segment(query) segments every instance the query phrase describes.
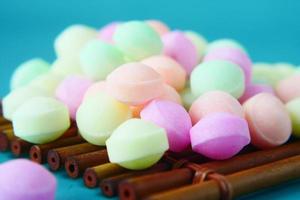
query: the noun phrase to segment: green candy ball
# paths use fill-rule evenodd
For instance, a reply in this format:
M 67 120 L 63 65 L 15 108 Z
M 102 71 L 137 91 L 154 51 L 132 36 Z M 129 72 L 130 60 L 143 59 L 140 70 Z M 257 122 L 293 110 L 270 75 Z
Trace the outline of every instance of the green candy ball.
M 192 94 L 197 97 L 198 97 L 207 92 L 215 90 L 218 90 L 226 92 L 230 94 L 234 97 L 237 98 L 241 97 L 244 92 L 245 88 L 244 74 L 242 70 L 239 66 L 227 61 L 208 61 L 210 62 L 205 62 L 197 66 L 193 71 L 191 75 L 190 81 Z
M 111 97 L 105 93 L 98 93 L 90 98 L 86 98 L 78 109 L 76 116 L 76 119 L 79 131 L 83 138 L 89 142 L 95 145 L 105 145 L 105 141 L 109 138 L 113 131 L 122 123 L 128 119 L 132 117 L 131 109 L 127 105 L 120 102 Z
M 126 62 L 123 53 L 113 45 L 103 42 L 99 40 L 92 40 L 85 46 L 81 52 L 80 57 L 80 61 L 83 72 L 90 77 L 95 80 L 104 80 L 108 74 L 110 74 L 114 69 L 123 64 Z
M 235 48 L 239 49 L 246 53 L 247 53 L 246 49 L 238 42 L 236 40 L 230 39 L 219 39 L 217 40 L 216 40 L 210 43 L 209 44 L 207 48 L 207 52 L 218 48 L 227 48 L 225 47 Z
M 110 162 L 118 164 L 125 168 L 136 170 L 148 168 L 160 160 L 164 153 L 169 147 L 166 131 L 162 128 L 150 122 L 145 121 L 140 119 L 130 119 L 122 124 L 115 130 L 110 138 L 106 142 L 108 154 Z
M 40 75 L 44 74 L 48 72 L 50 68 L 50 64 L 45 61 L 44 60 L 39 58 L 34 58 L 36 59 L 32 59 L 21 64 L 14 72 L 11 79 L 10 86 L 11 90 L 24 86 L 28 84 L 34 79 Z
M 192 104 L 197 98 L 198 97 L 195 97 L 192 93 L 190 88 L 185 88 L 184 90 L 180 92 L 181 100 L 182 98 L 183 106 L 188 110 L 189 110 Z
M 125 55 L 130 60 L 141 60 L 150 56 L 159 54 L 162 52 L 163 46 L 162 42 L 159 35 L 150 27 L 147 23 L 139 21 L 132 21 L 125 23 L 121 24 L 117 29 L 114 35 L 114 40 L 116 45 Z
M 65 131 L 70 127 L 70 122 L 68 108 L 64 104 L 53 98 L 47 97 L 34 97 L 26 102 L 18 108 L 14 114 L 12 119 L 13 123 L 14 134 L 24 140 L 33 143 L 38 144 L 42 144 L 51 142 L 57 139 L 62 136 Z
M 292 124 L 293 135 L 297 137 L 300 137 L 300 98 L 295 98 L 287 103 L 286 106 L 291 118 Z

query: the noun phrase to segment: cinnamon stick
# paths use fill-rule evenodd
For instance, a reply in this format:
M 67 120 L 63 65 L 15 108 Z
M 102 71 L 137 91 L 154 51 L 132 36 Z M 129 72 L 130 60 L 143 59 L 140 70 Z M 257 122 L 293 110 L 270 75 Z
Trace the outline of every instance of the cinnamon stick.
M 70 178 L 76 178 L 80 176 L 84 171 L 86 169 L 89 167 L 91 167 L 95 166 L 109 162 L 108 154 L 106 149 L 102 150 L 100 150 L 92 152 L 81 154 L 74 156 L 69 157 L 66 159 L 65 166 L 66 171 Z
M 65 147 L 56 148 L 51 150 L 49 150 L 47 157 L 47 161 L 51 170 L 56 171 L 63 165 L 67 157 L 76 155 L 86 153 L 103 149 L 103 147 L 96 146 L 88 143 L 81 143 L 83 144 L 79 144 Z
M 30 155 L 30 159 L 35 162 L 41 164 L 47 161 L 47 155 L 49 150 L 52 149 L 56 148 L 69 146 L 77 144 L 84 143 L 84 139 L 83 139 L 79 136 L 72 136 L 74 137 L 63 138 L 53 142 L 46 144 L 37 145 L 33 145 L 30 149 L 29 153 Z
M 163 162 L 161 162 L 148 169 L 144 170 L 137 171 L 133 172 L 130 172 L 118 175 L 111 177 L 105 179 L 100 182 L 100 188 L 105 196 L 112 197 L 117 195 L 118 191 L 118 186 L 120 182 L 128 178 L 130 178 L 143 175 L 156 173 L 159 172 L 169 170 L 171 167 L 171 165 L 167 163 Z
M 129 194 L 123 199 L 140 199 L 153 193 L 161 192 L 162 191 L 184 186 L 192 183 L 195 171 L 189 167 L 189 163 L 187 163 L 184 168 L 174 170 L 166 172 L 159 173 L 152 175 L 148 175 L 134 178 L 126 180 L 120 184 L 119 189 L 120 193 L 124 194 L 125 192 Z M 238 171 L 247 169 L 282 159 L 292 156 L 300 154 L 300 142 L 294 142 L 296 143 L 287 144 L 277 148 L 268 150 L 259 151 L 238 156 L 232 158 L 227 160 L 221 161 L 215 161 L 202 164 L 198 165 L 201 167 L 211 169 L 219 173 L 226 174 L 232 173 Z
M 0 117 L 0 125 L 10 124 L 10 121 L 9 121 L 1 116 Z
M 277 161 L 257 167 L 242 171 L 226 176 L 225 179 L 229 186 L 229 190 L 228 192 L 232 194 L 231 198 L 234 198 L 263 189 L 274 186 L 278 184 L 286 182 L 295 179 L 300 178 L 300 155 L 296 156 Z M 218 183 L 214 180 L 210 180 L 197 184 L 195 184 L 177 189 L 168 191 L 161 193 L 155 194 L 145 199 L 148 200 L 182 200 L 180 199 L 189 200 L 196 200 L 205 199 L 209 200 L 218 199 L 224 198 L 224 194 L 221 193 L 220 187 Z
M 122 173 L 124 173 L 130 171 L 126 169 L 119 166 L 119 165 L 112 163 L 108 163 L 104 164 L 89 168 L 86 169 L 83 176 L 84 182 L 87 187 L 92 188 L 98 186 L 99 182 L 104 179 L 109 177 L 118 175 Z
M 2 131 L 8 129 L 12 129 L 13 128 L 11 123 L 3 123 L 5 124 L 0 124 L 0 131 Z
M 19 157 L 23 154 L 29 152 L 30 148 L 33 144 L 23 140 L 19 138 L 16 138 L 11 141 L 11 145 L 10 147 L 12 152 L 14 156 Z
M 14 133 L 13 135 L 13 130 L 11 129 L 5 129 L 7 130 L 0 131 L 0 151 L 5 151 L 9 149 L 11 141 L 15 138 Z

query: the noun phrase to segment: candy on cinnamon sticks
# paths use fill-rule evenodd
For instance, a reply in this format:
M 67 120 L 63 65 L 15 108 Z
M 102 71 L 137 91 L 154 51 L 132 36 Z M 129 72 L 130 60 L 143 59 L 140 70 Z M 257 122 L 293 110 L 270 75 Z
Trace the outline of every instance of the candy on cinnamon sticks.
M 195 171 L 187 166 L 190 164 L 185 164 L 184 168 L 174 170 L 166 172 L 159 173 L 152 175 L 143 176 L 135 178 L 129 179 L 120 184 L 119 191 L 123 194 L 126 192 L 128 198 L 123 199 L 139 199 L 154 193 L 160 192 L 164 190 L 167 190 L 182 186 L 187 185 L 192 183 Z M 242 170 L 261 165 L 292 156 L 300 154 L 300 142 L 296 142 L 294 143 L 288 144 L 274 149 L 254 152 L 243 155 L 237 156 L 227 160 L 221 161 L 215 161 L 202 164 L 198 165 L 201 167 L 211 169 L 219 173 L 227 174 Z
M 85 153 L 91 152 L 103 149 L 103 147 L 96 146 L 88 143 L 81 143 L 83 144 L 79 144 L 65 147 L 57 148 L 53 149 L 49 151 L 47 157 L 47 161 L 51 170 L 56 171 L 62 166 L 67 158 L 67 157 Z
M 10 146 L 12 152 L 14 156 L 19 157 L 23 154 L 26 153 L 28 153 L 30 149 L 33 144 L 25 141 L 19 138 L 16 138 L 12 140 Z
M 5 129 L 7 130 L 0 131 L 0 151 L 7 151 L 5 150 L 9 149 L 11 141 L 15 138 L 14 133 L 13 135 L 13 130 L 11 129 Z
M 296 156 L 277 161 L 257 167 L 242 171 L 223 177 L 222 180 L 216 181 L 215 176 L 209 175 L 208 176 L 211 180 L 177 189 L 155 194 L 145 199 L 150 200 L 179 200 L 183 199 L 188 200 L 192 200 L 209 199 L 209 200 L 225 198 L 234 198 L 269 187 L 295 179 L 300 178 L 300 156 L 298 155 Z M 221 182 L 227 186 L 221 190 L 220 186 Z M 125 193 L 121 195 L 121 199 L 131 199 L 129 198 L 122 198 L 127 195 Z
M 109 162 L 109 158 L 108 157 L 107 152 L 104 148 L 104 150 L 100 150 L 92 152 L 81 154 L 74 156 L 69 157 L 66 159 L 65 166 L 66 171 L 70 178 L 76 178 L 82 174 L 86 168 L 95 166 Z

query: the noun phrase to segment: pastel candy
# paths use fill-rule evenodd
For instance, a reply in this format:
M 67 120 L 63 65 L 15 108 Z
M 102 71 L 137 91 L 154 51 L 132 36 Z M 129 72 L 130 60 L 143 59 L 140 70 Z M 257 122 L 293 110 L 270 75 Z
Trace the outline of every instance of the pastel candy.
M 84 100 L 88 98 L 90 98 L 101 92 L 105 92 L 106 88 L 106 82 L 104 81 L 101 81 L 94 83 L 91 85 L 89 87 L 86 91 L 84 95 L 84 99 L 83 97 Z
M 57 139 L 62 136 L 65 131 L 70 127 L 70 121 L 69 117 L 68 108 L 64 104 L 53 98 L 47 97 L 34 97 L 27 101 L 18 108 L 15 112 L 12 120 L 13 124 L 14 134 L 18 137 L 26 141 L 37 144 L 42 144 L 51 142 Z
M 230 94 L 236 98 L 239 98 L 244 93 L 245 85 L 245 80 L 243 71 L 237 65 L 227 61 L 208 61 L 210 62 L 205 62 L 197 66 L 193 72 L 192 72 L 190 81 L 191 85 L 192 94 L 198 97 L 206 92 L 214 90 L 218 90 L 226 92 Z
M 206 116 L 202 119 L 195 125 L 194 125 L 190 131 L 191 143 L 194 151 L 212 159 L 221 160 L 227 159 L 235 155 L 245 146 L 250 143 L 250 136 L 248 126 L 246 120 L 238 116 L 227 113 L 215 113 Z
M 113 131 L 122 123 L 126 120 L 131 118 L 131 112 L 130 107 L 126 105 L 117 101 L 105 93 L 97 93 L 91 98 L 85 99 L 78 109 L 76 116 L 77 125 L 81 135 L 86 140 L 90 143 L 96 145 L 105 145 L 105 141 L 109 138 Z
M 72 25 L 64 30 L 63 32 L 59 34 L 55 40 L 54 45 L 54 47 L 57 57 L 62 58 L 67 58 L 74 59 L 79 58 L 80 51 L 87 42 L 97 37 L 97 31 L 94 29 L 90 27 L 83 25 Z
M 56 89 L 60 83 L 64 78 L 64 76 L 60 74 L 58 74 L 54 72 L 49 72 L 47 73 L 42 75 L 33 80 L 29 85 L 33 87 L 39 88 L 46 91 L 52 95 L 54 96 L 55 94 Z
M 167 135 L 165 130 L 154 124 L 140 119 L 130 119 L 125 122 L 118 127 L 113 133 L 111 137 L 106 141 L 107 149 L 110 162 L 119 164 L 123 167 L 134 170 L 147 168 L 153 165 L 160 160 L 166 150 L 169 148 Z
M 190 108 L 192 104 L 197 98 L 197 97 L 193 95 L 190 88 L 188 88 L 190 87 L 186 88 L 182 91 L 181 91 L 180 95 L 182 100 L 182 102 L 184 106 L 187 110 L 190 109 Z
M 246 85 L 250 83 L 251 82 L 252 70 L 252 63 L 248 55 L 241 50 L 237 48 L 228 47 L 224 47 L 222 48 L 218 48 L 210 50 L 205 56 L 204 58 L 204 62 L 208 61 L 219 60 L 224 60 L 232 62 L 241 67 L 241 68 L 244 72 L 245 77 L 245 81 Z
M 144 104 L 149 101 L 153 99 L 162 95 L 163 93 L 163 81 L 160 75 L 151 68 L 143 64 L 139 63 L 129 63 L 121 66 L 113 71 L 112 73 L 107 76 L 106 83 L 107 92 L 119 101 L 133 105 L 139 105 Z
M 91 41 L 87 43 L 85 47 L 82 50 L 80 56 L 80 61 L 82 69 L 83 72 L 90 77 L 95 80 L 104 80 L 109 73 L 110 73 L 116 68 L 121 65 L 125 63 L 125 59 L 123 53 L 114 46 L 110 44 L 108 44 L 99 40 L 91 40 Z
M 207 41 L 204 37 L 197 33 L 193 31 L 185 31 L 185 36 L 193 43 L 196 48 L 197 51 L 198 63 L 201 61 L 204 55 L 208 44 L 207 45 Z
M 212 91 L 204 94 L 194 101 L 189 111 L 193 124 L 195 124 L 207 115 L 220 112 L 229 113 L 238 116 L 242 118 L 244 117 L 244 113 L 243 108 L 239 102 L 233 97 L 229 94 L 225 92 L 221 91 Z
M 114 43 L 113 38 L 113 36 L 117 28 L 121 23 L 119 22 L 112 22 L 101 28 L 97 36 L 98 38 L 99 39 L 105 42 L 112 44 Z
M 71 119 L 75 119 L 76 115 L 76 112 L 81 103 L 87 89 L 92 85 L 92 81 L 88 78 L 83 76 L 75 75 L 70 75 L 65 78 L 56 89 L 56 98 L 65 104 L 68 108 L 70 115 Z
M 238 42 L 236 40 L 230 39 L 226 39 L 226 38 L 224 39 L 219 39 L 214 41 L 210 43 L 209 44 L 207 49 L 207 53 L 208 52 L 215 49 L 220 48 L 229 47 L 233 48 L 237 48 L 241 50 L 246 53 L 247 53 L 246 49 Z
M 157 20 L 147 20 L 146 23 L 150 26 L 161 36 L 169 32 L 170 30 L 168 26 L 166 24 L 161 21 Z
M 171 58 L 168 57 L 163 55 L 156 55 L 158 56 L 153 56 L 141 61 L 144 64 L 152 68 L 158 73 L 161 75 L 164 80 L 164 82 L 175 88 L 178 91 L 182 90 L 184 87 L 187 75 L 185 71 L 182 67 L 181 65 Z
M 239 102 L 243 103 L 253 96 L 260 93 L 267 93 L 274 94 L 274 90 L 273 89 L 270 85 L 264 84 L 252 84 L 254 83 L 247 85 L 244 94 L 239 98 Z
M 4 97 L 2 101 L 3 110 L 3 114 L 6 119 L 11 120 L 12 120 L 13 115 L 18 108 L 25 102 L 34 97 L 40 96 L 44 96 L 49 97 L 52 95 L 50 93 L 41 89 L 33 87 L 27 86 L 26 86 L 14 90 Z
M 300 97 L 300 74 L 296 74 L 280 81 L 277 86 L 276 89 L 276 93 L 278 96 L 283 102 L 287 102 L 297 97 Z
M 57 58 L 53 63 L 51 67 L 51 72 L 53 72 L 55 74 L 59 74 L 59 75 L 64 77 L 69 75 L 73 75 L 78 74 L 76 75 L 83 74 L 80 64 L 79 60 L 78 59 L 62 58 Z
M 118 27 L 114 35 L 113 39 L 116 45 L 129 59 L 134 60 L 140 60 L 150 56 L 160 54 L 162 51 L 162 46 L 163 48 L 162 42 L 159 36 L 147 23 L 139 21 L 131 21 L 122 24 Z
M 300 137 L 300 98 L 296 98 L 290 101 L 286 104 L 286 107 L 289 113 L 292 123 L 293 136 Z
M 164 46 L 164 54 L 174 59 L 186 70 L 187 74 L 190 74 L 194 68 L 197 64 L 198 61 L 197 50 L 193 43 L 187 38 L 183 32 L 178 31 L 174 31 L 166 34 L 162 36 L 162 38 Z
M 190 144 L 189 130 L 191 129 L 192 125 L 191 120 L 188 114 L 184 108 L 179 104 L 164 100 L 154 100 L 142 110 L 141 115 L 141 120 L 149 121 L 165 129 L 167 133 L 169 144 L 169 150 L 176 152 L 180 152 L 188 148 Z
M 57 184 L 56 180 L 54 175 L 47 171 L 43 166 L 30 161 L 26 159 L 16 159 L 7 162 L 0 165 L 0 187 L 1 199 L 6 200 L 54 200 Z
M 34 79 L 40 75 L 45 73 L 49 71 L 50 67 L 49 63 L 48 63 L 42 59 L 38 58 L 34 58 L 36 59 L 32 59 L 21 64 L 14 72 L 12 76 L 10 86 L 11 90 L 18 88 L 22 86 L 26 86 L 29 83 Z
M 274 147 L 280 145 L 284 144 L 289 138 L 291 134 L 291 121 L 288 113 L 286 109 L 282 103 L 278 98 L 273 95 L 266 93 L 260 93 L 251 98 L 247 101 L 243 105 L 247 121 L 249 125 L 251 137 L 252 144 L 257 147 L 262 149 L 266 149 Z

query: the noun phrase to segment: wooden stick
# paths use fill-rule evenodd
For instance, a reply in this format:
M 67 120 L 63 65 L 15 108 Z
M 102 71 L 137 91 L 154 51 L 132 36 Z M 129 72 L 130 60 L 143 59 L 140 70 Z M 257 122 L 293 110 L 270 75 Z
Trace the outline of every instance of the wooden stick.
M 288 158 L 271 163 L 232 174 L 224 177 L 232 191 L 232 198 L 234 198 L 253 192 L 273 186 L 295 179 L 300 178 L 300 155 Z M 168 199 L 177 200 L 195 200 L 206 199 L 208 200 L 219 199 L 223 196 L 220 191 L 219 184 L 215 180 L 205 181 L 205 182 L 184 187 L 178 189 L 156 194 L 145 199 L 150 200 L 170 200 Z
M 106 149 L 102 150 L 100 150 L 83 154 L 75 155 L 77 156 L 72 156 L 67 158 L 65 164 L 65 168 L 68 175 L 72 178 L 76 178 L 80 176 L 84 171 L 86 169 L 89 167 L 91 167 L 95 166 L 109 162 L 109 160 Z
M 30 159 L 35 162 L 41 164 L 46 162 L 47 160 L 47 155 L 49 150 L 52 149 L 56 148 L 69 146 L 77 144 L 84 143 L 84 139 L 83 139 L 79 136 L 75 136 L 73 137 L 63 138 L 53 142 L 46 144 L 36 145 L 32 146 L 29 152 L 30 156 Z
M 123 181 L 120 185 L 119 189 L 121 193 L 128 193 L 127 198 L 123 199 L 140 199 L 151 194 L 175 188 L 184 186 L 192 183 L 195 171 L 193 169 L 189 168 L 189 164 L 186 164 L 184 168 L 174 170 L 166 172 L 159 173 L 152 175 L 148 175 L 134 178 Z M 281 159 L 300 154 L 300 142 L 297 142 L 289 144 L 274 149 L 254 152 L 234 157 L 230 159 L 222 161 L 215 161 L 202 164 L 198 165 L 201 167 L 211 169 L 219 173 L 227 174 L 254 167 L 268 163 L 276 161 Z
M 118 175 L 122 173 L 124 173 L 130 171 L 126 169 L 119 166 L 119 165 L 112 163 L 108 163 L 104 164 L 89 168 L 86 169 L 83 176 L 84 182 L 87 187 L 92 188 L 98 186 L 99 182 L 104 179 L 110 177 Z
M 48 152 L 47 161 L 51 170 L 56 171 L 63 165 L 64 165 L 65 161 L 67 158 L 68 157 L 81 154 L 95 151 L 103 149 L 103 147 L 96 146 L 88 143 L 81 143 L 83 144 L 79 144 L 65 147 L 57 148 L 53 149 Z

